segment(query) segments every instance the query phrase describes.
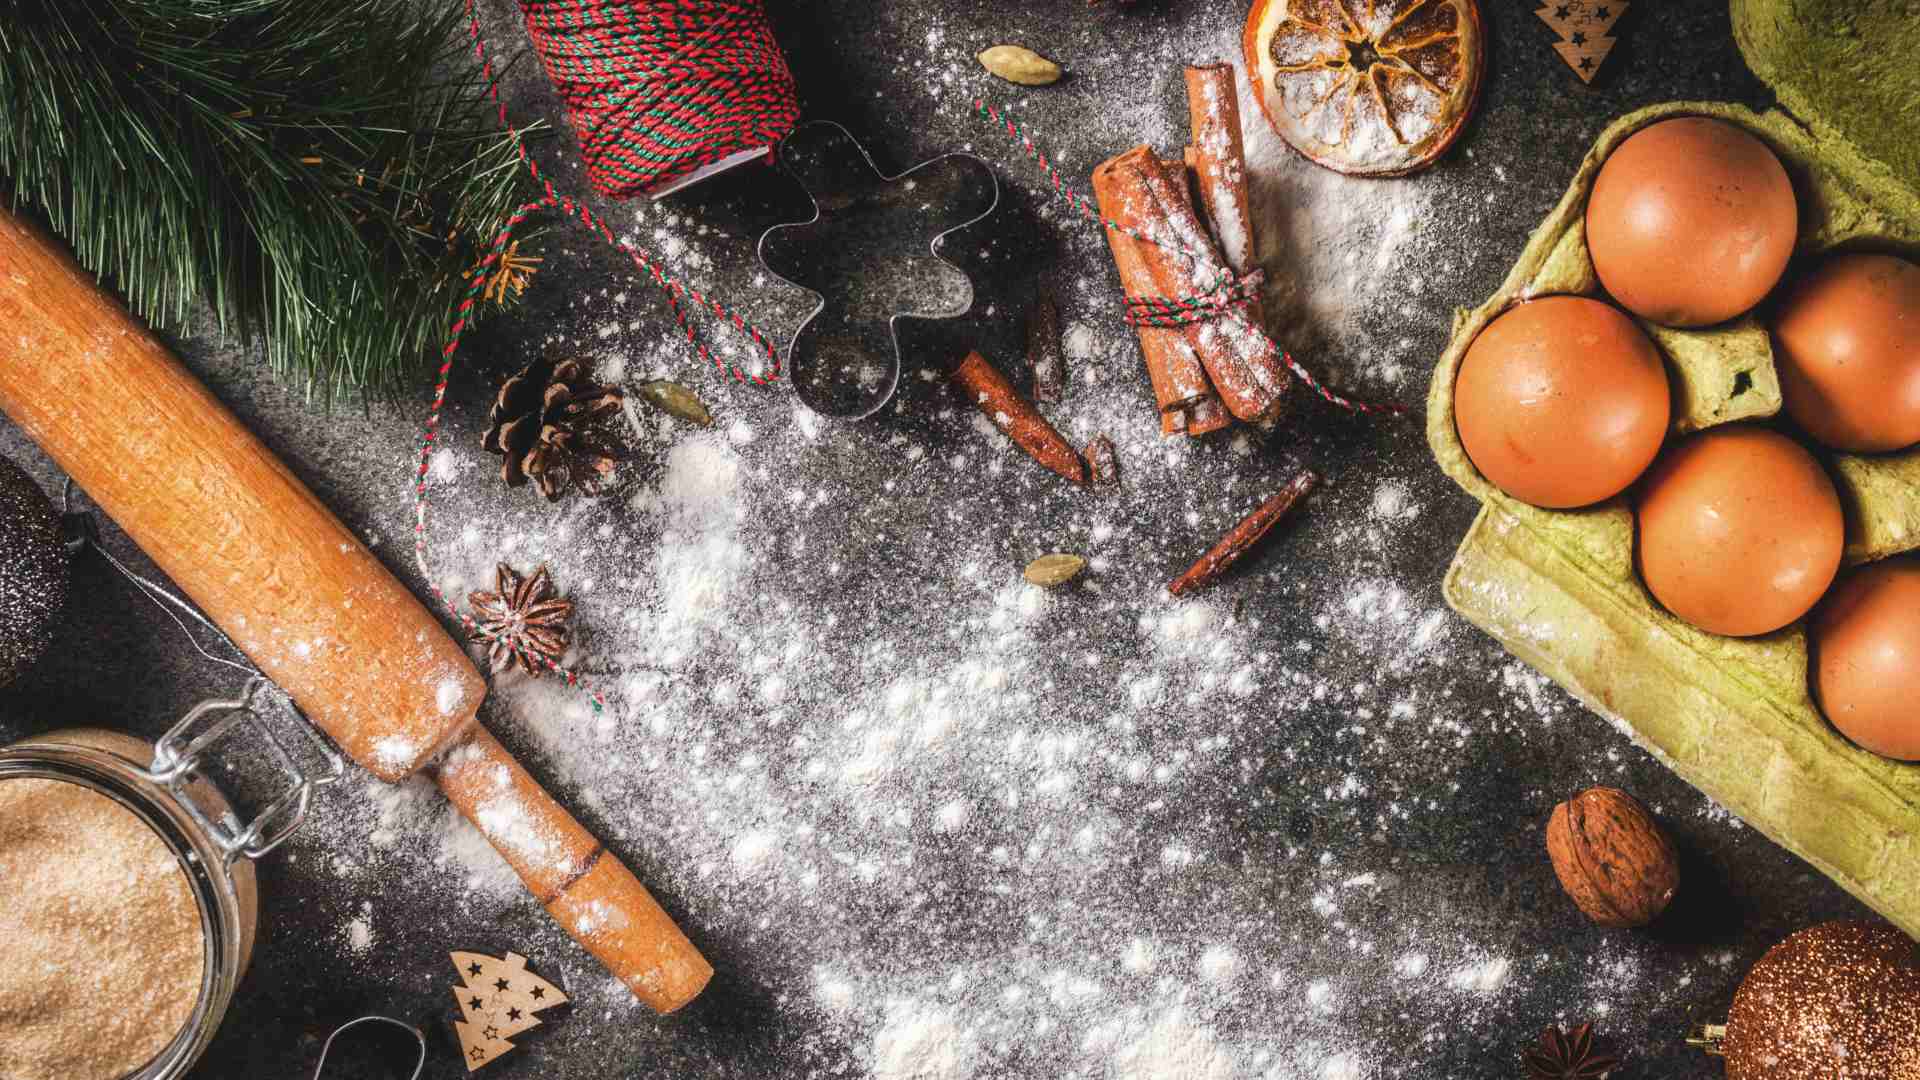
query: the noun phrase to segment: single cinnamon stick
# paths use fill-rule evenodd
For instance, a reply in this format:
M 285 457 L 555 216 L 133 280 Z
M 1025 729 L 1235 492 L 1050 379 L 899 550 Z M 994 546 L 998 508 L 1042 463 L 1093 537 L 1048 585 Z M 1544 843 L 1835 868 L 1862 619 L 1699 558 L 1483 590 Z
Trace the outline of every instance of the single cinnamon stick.
M 1068 442 L 1006 378 L 976 351 L 968 354 L 951 376 L 954 385 L 1001 431 L 1042 465 L 1077 484 L 1086 484 L 1085 464 Z
M 1028 358 L 1035 400 L 1045 403 L 1057 403 L 1063 398 L 1067 376 L 1057 305 L 1050 287 L 1043 286 L 1028 313 L 1026 328 Z
M 1118 484 L 1119 474 L 1116 448 L 1109 437 L 1103 434 L 1092 439 L 1083 452 L 1089 471 L 1091 482 L 1097 486 L 1112 486 Z
M 1184 176 L 1170 173 L 1148 147 L 1139 147 L 1105 163 L 1118 178 L 1118 190 L 1147 208 L 1140 216 L 1155 225 L 1145 232 L 1156 244 L 1141 245 L 1141 252 L 1159 296 L 1171 298 L 1198 296 L 1232 277 L 1207 232 L 1184 195 Z M 1271 340 L 1253 323 L 1243 308 L 1231 308 L 1182 328 L 1224 405 L 1234 416 L 1251 423 L 1270 423 L 1286 408 L 1292 379 Z
M 1278 493 L 1270 498 L 1231 530 L 1188 570 L 1168 585 L 1168 591 L 1177 596 L 1209 585 L 1256 545 L 1319 481 L 1315 473 L 1304 470 Z
M 1206 376 L 1202 363 L 1180 329 L 1140 325 L 1136 329 L 1147 371 L 1161 414 L 1163 435 L 1202 434 L 1231 424 Z M 1129 297 L 1150 297 L 1158 294 L 1142 248 L 1150 248 L 1118 229 L 1108 228 L 1107 235 L 1124 290 Z M 1142 231 L 1140 214 L 1147 203 L 1136 193 L 1130 198 L 1119 189 L 1120 176 L 1109 169 L 1110 161 L 1094 169 L 1092 184 L 1103 217 L 1129 230 Z
M 1187 405 L 1176 422 L 1180 427 L 1180 432 L 1192 436 L 1202 435 L 1231 426 L 1235 420 L 1221 402 L 1217 392 L 1207 383 L 1208 395 Z M 1171 175 L 1185 180 L 1175 186 L 1191 208 L 1193 195 L 1192 175 L 1183 160 L 1161 158 L 1162 167 Z M 1176 330 L 1175 350 L 1182 355 L 1184 364 L 1198 365 L 1204 379 L 1204 366 L 1183 333 Z M 1170 434 L 1168 429 L 1171 418 L 1163 413 L 1162 424 L 1163 436 Z M 1138 295 L 1151 295 L 1151 276 L 1149 272 L 1147 290 Z
M 1246 275 L 1258 266 L 1250 208 L 1249 187 L 1235 85 L 1235 69 L 1228 63 L 1186 66 L 1185 70 L 1192 144 L 1186 149 L 1186 163 L 1193 175 L 1201 206 L 1208 220 L 1226 266 L 1237 274 Z M 1264 325 L 1258 303 L 1245 309 L 1254 325 Z

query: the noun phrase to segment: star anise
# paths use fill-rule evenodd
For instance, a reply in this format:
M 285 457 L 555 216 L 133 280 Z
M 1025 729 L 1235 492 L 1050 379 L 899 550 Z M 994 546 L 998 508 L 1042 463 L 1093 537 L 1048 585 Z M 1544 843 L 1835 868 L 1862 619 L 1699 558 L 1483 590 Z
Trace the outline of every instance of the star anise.
M 497 567 L 495 592 L 472 592 L 469 598 L 476 624 L 471 640 L 486 643 L 491 673 L 500 674 L 517 663 L 527 674 L 536 675 L 557 665 L 567 649 L 570 631 L 566 624 L 574 609 L 571 601 L 559 599 L 546 566 L 542 565 L 531 576 L 523 576 L 502 562 Z
M 1538 1044 L 1523 1051 L 1523 1060 L 1530 1080 L 1600 1080 L 1620 1065 L 1618 1059 L 1597 1053 L 1594 1047 L 1592 1023 L 1585 1023 L 1567 1033 L 1553 1026 L 1544 1030 Z

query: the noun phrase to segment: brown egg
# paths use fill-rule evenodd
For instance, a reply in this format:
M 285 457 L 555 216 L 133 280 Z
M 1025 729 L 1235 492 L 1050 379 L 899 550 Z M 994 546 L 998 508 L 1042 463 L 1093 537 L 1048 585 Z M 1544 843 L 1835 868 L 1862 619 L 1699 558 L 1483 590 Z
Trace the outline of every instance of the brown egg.
M 1470 459 L 1483 476 L 1515 498 L 1546 508 L 1569 508 L 1592 504 L 1624 491 L 1654 460 L 1668 427 L 1672 397 L 1662 357 L 1643 331 L 1627 316 L 1607 304 L 1583 297 L 1555 296 L 1525 302 L 1499 316 L 1478 335 L 1464 356 L 1455 385 L 1456 426 Z
M 1590 195 L 1586 215 L 1587 239 L 1595 271 L 1611 296 L 1627 309 L 1650 320 L 1672 326 L 1703 326 L 1732 318 L 1755 306 L 1781 278 L 1797 237 L 1797 205 L 1792 185 L 1780 161 L 1760 139 L 1731 123 L 1702 117 L 1681 117 L 1648 125 L 1621 143 L 1604 162 Z
M 1678 617 L 1705 631 L 1732 636 L 1751 636 L 1778 630 L 1804 615 L 1822 597 L 1838 570 L 1844 544 L 1843 512 L 1832 481 L 1811 454 L 1789 438 L 1764 428 L 1741 425 L 1711 430 L 1675 444 L 1649 472 L 1638 499 L 1638 555 L 1643 580 L 1656 599 Z
M 1903 761 L 1920 761 L 1920 556 L 1891 559 L 1852 571 L 1832 591 L 1815 614 L 1810 625 L 1813 689 L 1827 717 L 1846 737 L 1870 751 Z
M 1849 254 L 1828 258 L 1796 285 L 1782 304 L 1775 321 L 1776 359 L 1788 413 L 1819 442 L 1839 450 L 1863 453 L 1891 452 L 1920 442 L 1920 266 L 1889 255 Z

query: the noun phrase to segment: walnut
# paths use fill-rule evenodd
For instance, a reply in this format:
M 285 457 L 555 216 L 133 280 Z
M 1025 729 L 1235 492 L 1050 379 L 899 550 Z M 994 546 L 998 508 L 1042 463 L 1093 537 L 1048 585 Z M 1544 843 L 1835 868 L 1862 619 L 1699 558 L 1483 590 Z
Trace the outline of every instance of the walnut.
M 1596 786 L 1555 807 L 1546 830 L 1547 848 L 1560 883 L 1582 911 L 1600 926 L 1620 928 L 1647 926 L 1666 909 L 1679 885 L 1678 857 L 1674 847 L 1657 822 L 1633 797 L 1617 789 Z

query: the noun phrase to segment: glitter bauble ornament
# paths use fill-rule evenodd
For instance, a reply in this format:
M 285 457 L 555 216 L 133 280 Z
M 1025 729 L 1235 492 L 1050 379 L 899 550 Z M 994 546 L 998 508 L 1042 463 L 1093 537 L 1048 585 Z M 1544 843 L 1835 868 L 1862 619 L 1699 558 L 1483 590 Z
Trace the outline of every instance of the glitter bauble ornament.
M 1920 953 L 1912 939 L 1890 925 L 1861 922 L 1831 922 L 1796 933 L 1770 951 L 1749 973 L 1736 995 L 1722 1043 L 1728 1080 L 1920 1080 Z
M 68 566 L 57 513 L 49 500 L 29 476 L 11 462 L 0 457 L 0 687 L 9 684 L 42 654 L 50 641 L 67 595 Z

